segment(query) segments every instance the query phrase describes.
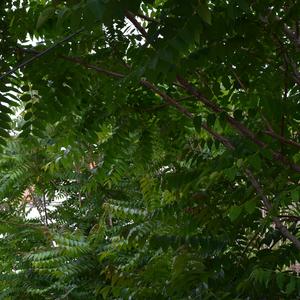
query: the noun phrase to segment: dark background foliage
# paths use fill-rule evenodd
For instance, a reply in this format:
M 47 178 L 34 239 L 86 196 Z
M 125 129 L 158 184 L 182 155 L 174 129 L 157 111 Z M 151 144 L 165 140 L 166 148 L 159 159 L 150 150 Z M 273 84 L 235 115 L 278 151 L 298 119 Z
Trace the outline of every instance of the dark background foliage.
M 299 299 L 300 281 L 297 273 L 300 247 L 299 234 L 300 157 L 299 124 L 300 119 L 299 98 L 299 22 L 300 4 L 295 1 L 198 1 L 161 0 L 135 1 L 98 0 L 38 1 L 18 0 L 0 2 L 0 142 L 1 146 L 0 163 L 0 285 L 0 299 Z M 36 209 L 36 217 L 30 218 L 29 209 Z

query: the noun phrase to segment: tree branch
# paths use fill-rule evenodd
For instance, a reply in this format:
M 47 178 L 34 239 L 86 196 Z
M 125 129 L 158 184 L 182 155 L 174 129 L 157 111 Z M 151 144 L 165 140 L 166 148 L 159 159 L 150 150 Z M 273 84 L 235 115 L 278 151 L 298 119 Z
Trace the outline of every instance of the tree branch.
M 80 33 L 85 29 L 83 27 L 75 32 L 69 35 L 63 39 L 55 43 L 51 46 L 43 51 L 37 53 L 37 54 L 26 60 L 22 63 L 16 66 L 10 70 L 6 72 L 0 76 L 0 80 L 2 80 L 10 75 L 11 75 L 17 71 L 17 70 L 21 69 L 37 59 L 45 55 L 61 44 L 71 39 L 75 36 Z
M 280 135 L 276 133 L 269 122 L 266 118 L 266 117 L 262 115 L 262 117 L 265 122 L 268 129 L 268 130 L 263 131 L 263 133 L 272 137 L 275 139 L 279 140 L 281 143 L 294 146 L 300 149 L 300 144 L 292 140 L 289 140 Z
M 235 77 L 242 89 L 246 92 L 247 92 L 246 86 L 244 85 L 240 78 L 237 74 L 233 68 L 231 68 L 231 70 L 233 73 Z
M 131 12 L 127 10 L 126 12 L 125 10 L 125 15 L 136 28 L 149 43 L 148 39 L 148 36 L 146 31 L 140 24 L 136 19 L 134 14 Z
M 178 109 L 178 110 L 189 118 L 193 118 L 193 114 L 192 113 L 188 111 L 175 100 L 163 92 L 162 92 L 156 87 L 153 84 L 146 80 L 141 80 L 142 85 L 146 86 L 147 87 L 159 95 L 167 102 Z M 205 123 L 201 125 L 203 129 L 204 129 L 211 134 L 214 138 L 222 143 L 226 147 L 232 150 L 234 149 L 234 147 L 230 141 L 226 138 L 220 135 L 214 131 Z
M 48 215 L 47 211 L 46 198 L 44 193 L 42 196 L 42 201 L 44 212 L 45 225 L 48 226 Z
M 216 104 L 209 100 L 196 89 L 186 81 L 186 80 L 179 76 L 177 76 L 177 80 L 184 89 L 197 98 L 207 107 L 216 113 L 226 112 L 216 105 Z M 265 149 L 268 145 L 256 138 L 255 134 L 242 124 L 232 117 L 226 114 L 226 119 L 229 124 L 243 135 L 247 137 L 260 147 Z M 282 154 L 274 151 L 272 151 L 273 157 L 277 160 L 289 165 L 295 172 L 300 172 L 300 166 L 289 162 Z M 134 14 L 130 12 L 126 12 L 126 17 L 130 20 L 140 33 L 144 36 L 147 41 L 148 39 L 147 33 L 145 30 L 139 23 L 135 18 Z M 246 88 L 237 75 L 233 70 L 234 75 L 243 89 L 246 90 Z
M 300 221 L 300 217 L 299 216 L 287 215 L 281 215 L 277 216 L 281 219 L 284 219 L 288 221 L 294 222 L 298 222 Z
M 124 74 L 108 70 L 92 64 L 86 62 L 78 58 L 68 56 L 60 55 L 59 57 L 65 60 L 67 60 L 83 66 L 89 69 L 91 69 L 97 72 L 114 78 L 118 78 L 120 79 L 125 77 L 125 75 Z
M 136 16 L 149 22 L 152 22 L 159 23 L 159 21 L 152 18 L 143 14 L 139 13 L 137 13 Z
M 272 205 L 264 194 L 262 189 L 259 183 L 254 176 L 252 172 L 248 169 L 245 172 L 249 179 L 252 185 L 261 199 L 268 212 L 269 215 L 273 209 Z M 281 234 L 292 242 L 299 251 L 300 249 L 300 241 L 293 235 L 289 232 L 287 228 L 283 225 L 278 217 L 272 217 L 273 222 L 275 223 L 276 227 L 281 233 Z
M 283 30 L 284 31 L 286 35 L 293 44 L 298 48 L 300 48 L 300 40 L 297 36 L 297 34 L 292 31 L 294 30 L 292 30 L 285 24 L 284 23 Z
M 177 81 L 180 83 L 181 87 L 196 98 L 212 111 L 216 113 L 226 113 L 226 119 L 228 123 L 242 135 L 250 139 L 254 143 L 264 150 L 268 145 L 257 138 L 254 133 L 234 118 L 230 116 L 222 109 L 214 103 L 208 99 L 196 88 L 183 78 L 177 75 Z M 271 150 L 272 155 L 274 159 L 279 161 L 288 166 L 296 172 L 300 173 L 300 166 L 296 164 L 292 163 L 283 155 L 277 151 Z
M 272 137 L 273 138 L 278 140 L 282 143 L 287 145 L 291 145 L 298 148 L 299 150 L 300 148 L 300 144 L 292 140 L 289 140 L 274 132 L 275 131 L 266 130 L 268 131 L 263 131 L 263 133 Z
M 267 145 L 262 142 L 256 138 L 255 134 L 252 132 L 242 124 L 232 117 L 230 116 L 222 109 L 214 103 L 208 99 L 197 89 L 186 80 L 180 76 L 177 76 L 177 80 L 181 85 L 183 89 L 184 89 L 198 99 L 207 107 L 211 110 L 216 113 L 226 113 L 226 119 L 229 124 L 234 128 L 238 130 L 241 134 L 249 138 L 256 144 L 261 147 L 265 147 Z
M 147 80 L 141 79 L 140 81 L 141 85 L 152 91 L 161 97 L 165 102 L 174 107 L 184 115 L 191 119 L 195 116 L 190 112 L 176 100 L 168 95 L 164 92 L 159 89 L 153 84 Z M 124 74 L 108 70 L 92 64 L 90 64 L 78 58 L 69 56 L 59 55 L 59 58 L 78 64 L 102 74 L 111 77 L 119 79 L 125 78 L 126 75 Z M 204 122 L 201 127 L 205 130 L 217 140 L 223 144 L 227 148 L 233 150 L 234 148 L 233 144 L 226 138 L 220 135 L 213 130 Z M 37 55 L 39 52 L 32 50 L 24 50 L 28 52 L 33 52 Z

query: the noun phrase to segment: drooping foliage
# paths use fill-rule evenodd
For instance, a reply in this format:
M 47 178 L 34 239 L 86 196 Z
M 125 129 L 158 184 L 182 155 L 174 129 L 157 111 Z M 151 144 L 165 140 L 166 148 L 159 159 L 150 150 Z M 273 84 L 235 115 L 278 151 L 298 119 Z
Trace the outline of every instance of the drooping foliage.
M 300 299 L 299 260 L 300 245 L 299 220 L 300 141 L 299 54 L 300 45 L 299 26 L 300 3 L 296 1 L 274 1 L 130 0 L 4 1 L 0 3 L 0 224 L 0 299 Z

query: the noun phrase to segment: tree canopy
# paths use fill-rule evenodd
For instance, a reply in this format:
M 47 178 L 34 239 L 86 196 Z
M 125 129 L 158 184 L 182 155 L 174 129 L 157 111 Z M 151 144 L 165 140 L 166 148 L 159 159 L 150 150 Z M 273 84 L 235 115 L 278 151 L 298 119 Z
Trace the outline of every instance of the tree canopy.
M 0 257 L 0 299 L 282 299 L 300 299 L 299 267 L 300 239 L 299 225 L 300 217 L 300 143 L 299 126 L 300 120 L 299 25 L 300 1 L 202 0 L 65 0 L 2 0 L 0 4 Z M 37 215 L 30 217 L 31 209 L 36 209 Z

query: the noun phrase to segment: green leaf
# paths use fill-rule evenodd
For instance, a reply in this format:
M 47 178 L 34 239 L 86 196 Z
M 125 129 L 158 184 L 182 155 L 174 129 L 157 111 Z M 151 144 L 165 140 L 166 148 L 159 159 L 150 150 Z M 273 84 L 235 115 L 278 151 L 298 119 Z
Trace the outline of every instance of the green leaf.
M 284 287 L 286 280 L 286 276 L 282 273 L 280 272 L 276 274 L 276 282 L 280 289 L 282 290 Z
M 224 172 L 225 176 L 227 177 L 229 181 L 233 181 L 235 178 L 237 173 L 237 169 L 234 167 L 230 167 L 232 168 L 225 169 Z
M 237 167 L 240 168 L 242 167 L 244 163 L 243 159 L 238 159 L 236 163 Z
M 262 165 L 261 160 L 259 154 L 255 154 L 255 155 L 250 156 L 248 160 L 251 166 L 254 167 L 255 170 L 259 171 L 261 169 Z
M 198 12 L 203 21 L 209 24 L 210 26 L 211 24 L 211 13 L 206 4 L 200 4 L 198 8 Z
M 33 104 L 30 102 L 25 105 L 25 110 L 28 110 L 32 108 Z
M 252 214 L 256 209 L 257 203 L 255 199 L 251 199 L 253 200 L 249 200 L 244 203 L 244 207 L 247 213 Z
M 294 291 L 296 288 L 296 281 L 292 276 L 290 279 L 290 282 L 288 283 L 286 287 L 286 291 L 287 295 L 291 295 Z
M 11 119 L 8 114 L 4 113 L 1 113 L 0 111 L 0 120 L 1 122 L 10 123 L 11 121 Z
M 0 144 L 4 146 L 6 146 L 7 143 L 6 142 L 3 138 L 0 137 Z
M 6 121 L 1 120 L 1 117 L 0 119 L 0 127 L 5 129 L 10 130 L 11 128 L 10 123 L 4 122 Z
M 33 115 L 32 112 L 27 112 L 24 116 L 24 120 L 27 121 L 32 118 Z
M 241 121 L 243 118 L 243 111 L 241 110 L 235 110 L 233 114 L 234 118 L 239 121 Z
M 271 151 L 268 149 L 263 149 L 262 151 L 261 149 L 261 154 L 266 158 L 270 160 L 274 159 L 273 158 L 273 155 Z
M 215 123 L 216 119 L 216 115 L 214 114 L 209 114 L 207 117 L 207 124 L 209 127 L 213 127 Z
M 240 215 L 242 211 L 242 207 L 234 205 L 235 206 L 232 206 L 229 210 L 229 211 L 228 215 L 231 221 L 234 222 Z
M 2 128 L 0 128 L 0 136 L 4 137 L 5 138 L 9 138 L 10 136 L 8 132 Z
M 219 120 L 221 127 L 225 129 L 227 125 L 227 120 L 228 114 L 224 111 L 220 113 Z
M 242 9 L 243 11 L 248 12 L 250 11 L 250 5 L 248 1 L 246 0 L 239 0 L 238 5 L 239 3 L 239 5 Z
M 100 292 L 101 294 L 104 299 L 107 299 L 108 295 L 112 288 L 110 287 L 112 286 L 104 286 L 106 287 L 102 288 Z
M 296 203 L 299 201 L 299 190 L 297 189 L 293 190 L 292 189 L 291 195 L 292 201 Z
M 45 9 L 39 16 L 37 21 L 36 28 L 38 29 L 44 25 L 50 18 L 54 16 L 55 12 L 55 8 L 53 7 L 49 7 Z
M 201 131 L 202 125 L 202 118 L 200 114 L 199 116 L 195 116 L 193 119 L 193 123 L 195 128 L 198 133 L 202 132 Z
M 105 4 L 101 2 L 103 1 L 97 0 L 88 0 L 87 2 L 87 6 L 89 10 L 94 17 L 94 21 L 98 21 L 102 20 L 103 16 L 105 12 Z
M 31 95 L 27 93 L 24 93 L 24 94 L 20 96 L 20 99 L 25 102 L 26 102 L 32 99 Z
M 2 113 L 9 114 L 13 114 L 13 111 L 8 107 L 4 105 L 0 104 L 0 110 Z

